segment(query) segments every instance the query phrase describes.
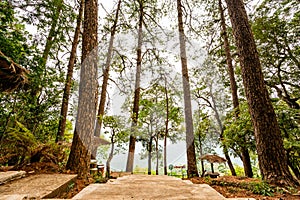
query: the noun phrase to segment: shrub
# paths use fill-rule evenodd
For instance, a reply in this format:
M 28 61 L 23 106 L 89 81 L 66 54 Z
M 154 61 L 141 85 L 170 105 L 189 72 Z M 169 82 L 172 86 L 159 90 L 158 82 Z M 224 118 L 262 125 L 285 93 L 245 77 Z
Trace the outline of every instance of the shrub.
M 264 182 L 254 182 L 250 184 L 250 189 L 254 194 L 258 194 L 266 196 L 273 196 L 275 191 L 274 190 L 268 183 Z

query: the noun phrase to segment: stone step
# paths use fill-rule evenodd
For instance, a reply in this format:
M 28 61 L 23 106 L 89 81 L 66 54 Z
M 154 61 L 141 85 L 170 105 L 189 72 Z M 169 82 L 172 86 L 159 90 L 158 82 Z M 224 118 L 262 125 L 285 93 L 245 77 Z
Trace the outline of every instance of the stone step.
M 26 172 L 24 171 L 8 171 L 6 172 L 0 172 L 0 185 L 7 183 L 13 180 L 22 178 L 26 176 Z
M 23 200 L 26 196 L 28 200 L 29 198 L 33 199 L 52 198 L 64 192 L 69 188 L 73 187 L 77 175 L 61 174 L 38 174 L 36 175 L 31 175 L 27 177 L 20 179 L 21 180 L 11 182 L 6 184 L 0 185 L 0 200 Z

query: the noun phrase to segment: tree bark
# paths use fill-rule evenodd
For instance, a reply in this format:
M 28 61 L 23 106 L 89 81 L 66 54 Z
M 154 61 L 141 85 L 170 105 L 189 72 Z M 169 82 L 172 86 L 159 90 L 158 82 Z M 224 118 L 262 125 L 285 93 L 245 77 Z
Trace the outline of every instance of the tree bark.
M 186 137 L 187 159 L 187 173 L 188 177 L 191 177 L 198 176 L 198 171 L 197 169 L 196 158 L 194 140 L 194 135 L 193 124 L 192 115 L 191 100 L 190 87 L 187 63 L 186 49 L 185 38 L 183 23 L 183 19 L 182 8 L 181 0 L 177 0 L 178 22 L 179 37 L 180 45 L 180 53 L 182 69 L 183 88 L 184 92 L 185 117 L 186 131 Z
M 97 35 L 98 19 L 98 4 L 97 0 L 85 0 L 84 19 L 84 26 L 82 46 L 82 63 L 80 76 L 79 95 L 78 110 L 73 141 L 69 158 L 66 168 L 72 170 L 78 173 L 78 178 L 87 179 L 89 173 L 90 153 L 96 117 L 96 111 L 95 107 L 97 88 L 97 69 L 98 65 L 97 61 L 98 53 L 98 39 Z
M 249 152 L 247 148 L 242 146 L 240 149 L 242 157 L 242 159 L 245 175 L 246 176 L 250 178 L 254 177 L 253 176 L 253 173 L 251 164 L 251 160 Z
M 200 158 L 203 156 L 203 150 L 201 138 L 201 134 L 198 135 L 199 148 Z M 204 177 L 205 171 L 204 162 L 201 158 L 200 160 L 201 164 L 201 177 Z
M 167 163 L 167 135 L 165 135 L 164 138 L 164 175 L 167 175 L 167 168 L 168 170 Z
M 131 133 L 129 141 L 129 146 L 127 162 L 126 168 L 126 172 L 130 172 L 133 173 L 134 156 L 135 150 L 135 145 L 136 139 L 135 135 L 138 119 L 139 106 L 140 92 L 140 83 L 142 56 L 142 43 L 143 23 L 143 19 L 144 13 L 143 9 L 144 9 L 143 1 L 139 1 L 139 10 L 140 14 L 139 15 L 138 36 L 137 58 L 136 77 L 135 87 L 134 100 L 133 111 L 132 118 Z
M 224 42 L 224 47 L 226 55 L 226 59 L 230 81 L 230 84 L 232 96 L 233 105 L 236 118 L 238 118 L 239 112 L 239 101 L 238 97 L 237 86 L 235 78 L 234 70 L 232 62 L 232 58 L 230 48 L 225 20 L 224 12 L 221 0 L 219 0 L 219 10 L 221 18 L 221 24 L 222 34 Z M 252 178 L 253 176 L 252 168 L 251 166 L 251 162 L 248 149 L 241 146 L 241 150 L 242 160 L 244 168 L 245 176 Z M 230 166 L 230 169 L 233 169 L 233 166 Z M 233 171 L 230 172 L 233 174 Z
M 152 143 L 153 137 L 152 136 L 152 132 L 151 130 L 150 139 L 148 145 L 149 145 L 148 150 L 148 175 L 151 175 L 151 167 L 152 153 Z M 152 126 L 151 124 L 150 126 Z
M 165 76 L 165 86 L 164 91 L 165 89 L 166 106 L 166 117 L 165 126 L 164 143 L 164 175 L 167 175 L 167 140 L 169 133 L 169 99 L 167 87 L 167 81 Z
M 83 143 L 82 139 L 79 135 L 76 129 L 75 129 L 73 137 L 73 141 L 72 143 L 71 150 L 67 163 L 66 168 L 75 172 L 78 173 L 78 178 L 83 179 L 87 179 L 88 173 L 90 166 L 90 154 L 88 151 L 87 146 Z
M 231 172 L 232 176 L 237 176 L 235 169 L 232 163 L 231 159 L 229 155 L 228 149 L 227 147 L 223 147 L 223 152 L 227 161 L 227 163 Z
M 76 59 L 76 52 L 79 41 L 80 30 L 83 14 L 84 4 L 84 0 L 81 0 L 79 11 L 79 13 L 77 17 L 77 22 L 75 30 L 74 38 L 72 44 L 71 52 L 69 60 L 68 67 L 67 75 L 65 85 L 61 110 L 58 130 L 56 138 L 56 142 L 63 140 L 64 134 L 66 127 L 66 123 L 68 107 L 69 100 L 72 81 L 73 71 Z
M 277 122 L 275 113 L 266 87 L 264 83 L 264 79 L 261 66 L 260 61 L 254 39 L 249 23 L 246 11 L 242 0 L 226 0 L 227 5 L 235 39 L 238 50 L 240 63 L 242 68 L 242 77 L 250 113 L 255 132 L 256 145 L 260 169 L 262 174 L 262 178 L 276 184 L 281 184 L 294 186 L 299 184 L 293 177 L 290 172 L 288 166 L 287 156 L 283 146 L 283 143 L 279 126 Z
M 159 173 L 159 152 L 158 143 L 159 137 L 159 133 L 156 133 L 156 175 L 160 174 Z

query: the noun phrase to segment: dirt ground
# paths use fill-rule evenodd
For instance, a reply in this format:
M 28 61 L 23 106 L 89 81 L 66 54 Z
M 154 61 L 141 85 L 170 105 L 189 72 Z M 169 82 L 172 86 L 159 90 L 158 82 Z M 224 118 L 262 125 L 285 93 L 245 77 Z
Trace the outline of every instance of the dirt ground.
M 262 183 L 259 179 L 251 178 L 239 177 L 227 176 L 223 176 L 215 179 L 207 178 L 203 178 L 199 177 L 190 179 L 194 184 L 200 184 L 204 183 L 208 184 L 220 193 L 227 198 L 247 197 L 251 197 L 260 200 L 300 200 L 300 187 L 296 188 L 290 189 L 291 191 L 274 186 L 268 186 Z M 257 193 L 263 193 L 261 194 L 255 194 Z

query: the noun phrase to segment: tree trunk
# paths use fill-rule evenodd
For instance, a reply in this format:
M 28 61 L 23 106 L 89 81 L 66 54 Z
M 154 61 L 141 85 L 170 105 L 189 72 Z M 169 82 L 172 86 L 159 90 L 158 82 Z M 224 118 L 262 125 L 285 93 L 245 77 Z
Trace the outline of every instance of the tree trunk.
M 182 7 L 181 0 L 177 0 L 178 22 L 179 37 L 180 45 L 180 53 L 182 69 L 183 88 L 184 92 L 185 117 L 186 131 L 186 137 L 187 159 L 187 173 L 188 177 L 191 177 L 198 176 L 198 171 L 197 169 L 196 158 L 194 140 L 193 122 L 192 117 L 191 99 L 190 88 L 189 78 L 187 64 L 186 48 L 185 39 L 184 29 L 183 24 Z
M 153 140 L 152 134 L 151 134 L 149 142 L 148 153 L 148 175 L 151 175 L 151 167 L 152 153 L 152 138 Z
M 213 163 L 209 163 L 211 164 L 211 170 L 213 174 L 214 172 L 214 167 Z
M 156 175 L 160 174 L 159 173 L 159 155 L 158 140 L 158 132 L 156 135 Z
M 167 168 L 168 170 L 167 163 L 167 135 L 165 135 L 164 138 L 164 175 L 167 175 Z
M 114 139 L 115 133 L 113 133 L 112 137 L 111 138 L 111 143 L 112 147 L 111 145 L 111 150 L 108 158 L 106 164 L 106 177 L 109 178 L 110 176 L 110 164 L 113 157 L 114 151 Z M 114 132 L 114 129 L 113 131 Z
M 223 38 L 225 54 L 226 54 L 226 61 L 228 69 L 228 73 L 230 80 L 230 85 L 232 96 L 233 106 L 235 109 L 239 109 L 239 101 L 238 97 L 237 86 L 235 78 L 234 69 L 232 62 L 232 58 L 231 53 L 230 46 L 228 38 L 227 29 L 224 14 L 224 10 L 222 6 L 222 2 L 223 1 L 219 0 L 219 10 L 221 17 L 221 26 L 222 32 L 221 34 Z M 236 111 L 238 115 L 238 110 L 236 110 Z
M 142 40 L 143 26 L 144 6 L 142 1 L 139 1 L 139 10 L 140 14 L 139 19 L 138 37 L 137 58 L 136 79 L 135 86 L 134 101 L 132 118 L 131 133 L 129 143 L 129 149 L 126 168 L 126 172 L 133 172 L 134 157 L 135 149 L 135 144 L 136 140 L 135 135 L 138 119 L 139 106 L 140 92 L 140 83 L 142 56 Z
M 228 148 L 224 146 L 223 147 L 223 152 L 227 161 L 227 163 L 231 172 L 232 177 L 233 176 L 237 176 L 235 169 L 233 165 L 230 157 L 228 152 Z
M 167 88 L 167 81 L 165 76 L 165 89 L 164 87 L 165 91 L 166 105 L 166 117 L 165 126 L 164 143 L 164 175 L 167 175 L 167 141 L 169 129 L 169 100 Z
M 102 121 L 104 113 L 105 107 L 106 97 L 108 82 L 109 78 L 109 74 L 112 56 L 114 41 L 118 19 L 120 9 L 121 5 L 121 0 L 119 0 L 117 8 L 113 25 L 111 30 L 111 34 L 109 44 L 106 60 L 105 67 L 103 70 L 103 80 L 102 84 L 100 101 L 98 109 L 97 118 L 96 128 L 95 131 L 94 136 L 99 137 L 102 125 Z
M 78 17 L 77 18 L 77 22 L 74 37 L 72 44 L 71 52 L 69 60 L 68 67 L 67 75 L 65 85 L 61 110 L 57 135 L 55 141 L 57 142 L 63 139 L 66 126 L 67 113 L 70 93 L 72 83 L 73 69 L 75 64 L 76 58 L 76 52 L 79 41 L 80 30 L 83 14 L 84 4 L 84 0 L 81 0 Z
M 204 156 L 203 155 L 203 149 L 201 140 L 201 136 L 199 133 L 198 137 L 199 143 L 199 149 L 200 157 Z M 201 177 L 204 177 L 205 171 L 204 162 L 201 158 Z
M 212 101 L 212 108 L 215 113 L 215 117 L 217 121 L 220 131 L 220 139 L 223 146 L 223 152 L 227 161 L 229 167 L 232 175 L 235 176 L 236 176 L 236 173 L 230 157 L 228 151 L 228 146 L 223 142 L 224 138 L 224 127 L 219 114 L 216 103 L 214 96 L 212 92 L 212 85 L 210 85 L 210 94 Z
M 86 145 L 84 145 L 84 144 L 76 129 L 75 129 L 73 137 L 73 143 L 72 141 L 71 151 L 67 162 L 66 169 L 69 169 L 75 172 L 76 173 L 78 173 L 78 178 L 83 179 L 87 179 L 88 172 L 90 168 L 90 154 L 88 150 Z
M 97 36 L 98 18 L 98 4 L 97 0 L 85 0 L 84 21 L 84 26 L 82 46 L 82 63 L 80 76 L 79 95 L 78 110 L 73 141 L 69 158 L 67 168 L 78 173 L 79 178 L 87 179 L 89 173 L 90 153 L 90 148 L 92 143 L 92 139 L 96 117 L 96 112 L 95 108 L 97 84 L 97 69 L 98 65 L 97 61 L 98 53 L 98 40 Z
M 253 173 L 251 164 L 251 160 L 248 149 L 244 147 L 239 148 L 241 149 L 242 160 L 244 168 L 245 176 L 249 177 L 250 178 L 254 177 L 253 176 Z
M 108 84 L 110 67 L 111 63 L 113 49 L 114 41 L 118 19 L 120 9 L 121 5 L 121 0 L 119 0 L 113 25 L 111 30 L 111 34 L 106 60 L 105 66 L 103 70 L 103 79 L 102 83 L 100 101 L 98 109 L 97 117 L 96 126 L 94 134 L 95 137 L 100 137 L 101 130 L 102 126 L 102 122 L 104 114 L 106 99 L 107 88 Z M 96 159 L 97 150 L 98 146 L 97 145 L 93 147 L 92 152 L 92 157 Z
M 244 86 L 250 113 L 255 132 L 256 145 L 260 169 L 262 174 L 262 178 L 276 184 L 282 184 L 295 186 L 295 185 L 299 184 L 293 177 L 290 172 L 288 167 L 287 156 L 284 148 L 279 126 L 277 122 L 275 113 L 266 87 L 264 83 L 264 79 L 260 62 L 257 50 L 252 32 L 249 23 L 246 11 L 242 0 L 226 0 L 233 30 L 239 55 L 240 65 L 241 63 L 243 82 Z
M 228 72 L 230 80 L 230 84 L 232 96 L 233 105 L 236 118 L 238 118 L 239 112 L 239 101 L 238 97 L 237 86 L 235 78 L 234 70 L 232 62 L 232 58 L 230 48 L 227 32 L 226 24 L 225 21 L 224 12 L 221 0 L 219 0 L 219 10 L 221 17 L 221 22 L 222 34 L 224 42 L 224 47 L 226 55 L 226 60 L 228 68 Z M 251 162 L 248 149 L 246 148 L 241 147 L 241 151 L 243 166 L 244 166 L 245 176 L 252 178 L 253 176 L 252 168 L 251 166 Z

